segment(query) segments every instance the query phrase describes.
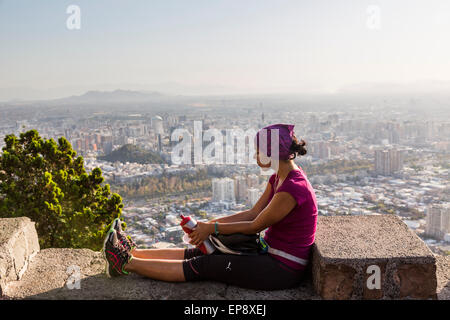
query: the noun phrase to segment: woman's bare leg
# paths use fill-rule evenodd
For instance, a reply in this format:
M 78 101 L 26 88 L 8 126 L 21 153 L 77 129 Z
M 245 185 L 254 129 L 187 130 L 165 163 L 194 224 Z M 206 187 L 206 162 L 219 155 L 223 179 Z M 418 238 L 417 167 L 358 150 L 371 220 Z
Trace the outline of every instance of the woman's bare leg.
M 131 253 L 135 258 L 146 259 L 159 259 L 178 260 L 182 260 L 184 259 L 184 255 L 185 249 L 181 248 L 169 248 L 165 249 L 134 249 Z
M 124 269 L 129 272 L 133 272 L 152 279 L 173 282 L 184 282 L 185 280 L 182 262 L 184 261 L 178 260 L 172 260 L 150 259 L 144 259 L 133 257 L 133 259 L 126 265 Z

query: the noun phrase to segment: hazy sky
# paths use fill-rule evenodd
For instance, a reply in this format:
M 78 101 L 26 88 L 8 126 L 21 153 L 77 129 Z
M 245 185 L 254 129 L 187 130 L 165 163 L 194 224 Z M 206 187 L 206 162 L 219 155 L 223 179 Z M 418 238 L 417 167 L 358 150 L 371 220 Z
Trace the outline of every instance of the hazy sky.
M 141 0 L 128 1 L 98 0 L 67 1 L 56 0 L 0 0 L 0 88 L 26 87 L 36 89 L 69 88 L 85 88 L 100 89 L 107 85 L 112 87 L 159 88 L 158 84 L 175 82 L 186 86 L 215 87 L 238 92 L 329 92 L 350 84 L 369 82 L 403 83 L 427 80 L 450 81 L 450 0 L 389 0 L 385 1 L 345 0 L 312 1 L 292 0 Z M 81 10 L 81 30 L 69 30 L 66 26 L 67 6 L 77 4 Z M 375 14 L 379 8 L 380 20 Z

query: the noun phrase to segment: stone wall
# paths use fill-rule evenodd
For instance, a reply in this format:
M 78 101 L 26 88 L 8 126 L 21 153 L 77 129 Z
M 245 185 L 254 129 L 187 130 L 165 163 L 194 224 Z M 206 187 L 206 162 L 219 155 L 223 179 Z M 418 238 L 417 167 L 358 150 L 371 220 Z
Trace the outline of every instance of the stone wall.
M 84 249 L 51 248 L 40 251 L 34 223 L 27 218 L 0 219 L 0 300 L 6 296 L 15 299 L 143 299 L 254 300 L 361 299 L 431 299 L 450 299 L 450 257 L 435 256 L 422 241 L 401 220 L 394 216 L 361 216 L 319 217 L 316 240 L 312 253 L 312 258 L 304 281 L 301 286 L 287 290 L 269 291 L 248 290 L 216 282 L 174 283 L 153 280 L 136 275 L 131 275 L 110 279 L 105 276 L 105 262 L 100 252 Z M 69 285 L 76 275 L 80 277 L 80 287 L 75 289 Z M 379 288 L 375 276 L 378 271 Z
M 6 218 L 0 219 L 0 294 L 5 291 L 7 284 L 12 281 L 20 280 L 23 275 L 26 271 L 31 260 L 40 250 L 37 233 L 35 228 L 35 224 L 28 217 L 22 217 L 18 218 Z

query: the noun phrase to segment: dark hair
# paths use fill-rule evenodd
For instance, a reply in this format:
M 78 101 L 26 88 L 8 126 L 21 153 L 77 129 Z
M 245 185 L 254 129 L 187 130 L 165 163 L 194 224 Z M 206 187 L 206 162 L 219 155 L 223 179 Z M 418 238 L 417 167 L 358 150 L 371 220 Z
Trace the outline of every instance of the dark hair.
M 304 155 L 307 153 L 307 149 L 305 148 L 306 144 L 306 143 L 302 138 L 299 143 L 298 139 L 294 136 L 293 135 L 293 140 L 291 146 L 290 145 L 290 150 L 294 156 L 292 159 L 295 159 L 298 153 L 300 155 Z

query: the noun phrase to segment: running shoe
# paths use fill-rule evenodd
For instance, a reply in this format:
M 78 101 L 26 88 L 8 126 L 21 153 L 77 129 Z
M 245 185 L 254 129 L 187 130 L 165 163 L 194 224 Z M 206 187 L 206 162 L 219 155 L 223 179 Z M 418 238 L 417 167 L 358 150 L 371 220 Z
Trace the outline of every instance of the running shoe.
M 108 277 L 114 277 L 119 276 L 124 274 L 128 274 L 128 272 L 124 270 L 124 266 L 131 261 L 132 257 L 130 253 L 125 249 L 119 241 L 115 230 L 111 229 L 107 234 L 106 238 L 104 242 L 103 250 L 104 256 L 107 262 L 106 265 L 106 273 Z
M 120 219 L 121 218 L 116 218 L 113 222 L 111 228 L 115 230 L 117 234 L 117 237 L 120 243 L 130 252 L 137 247 L 136 243 L 132 240 L 130 236 L 125 233 L 122 229 L 121 225 L 122 223 Z

